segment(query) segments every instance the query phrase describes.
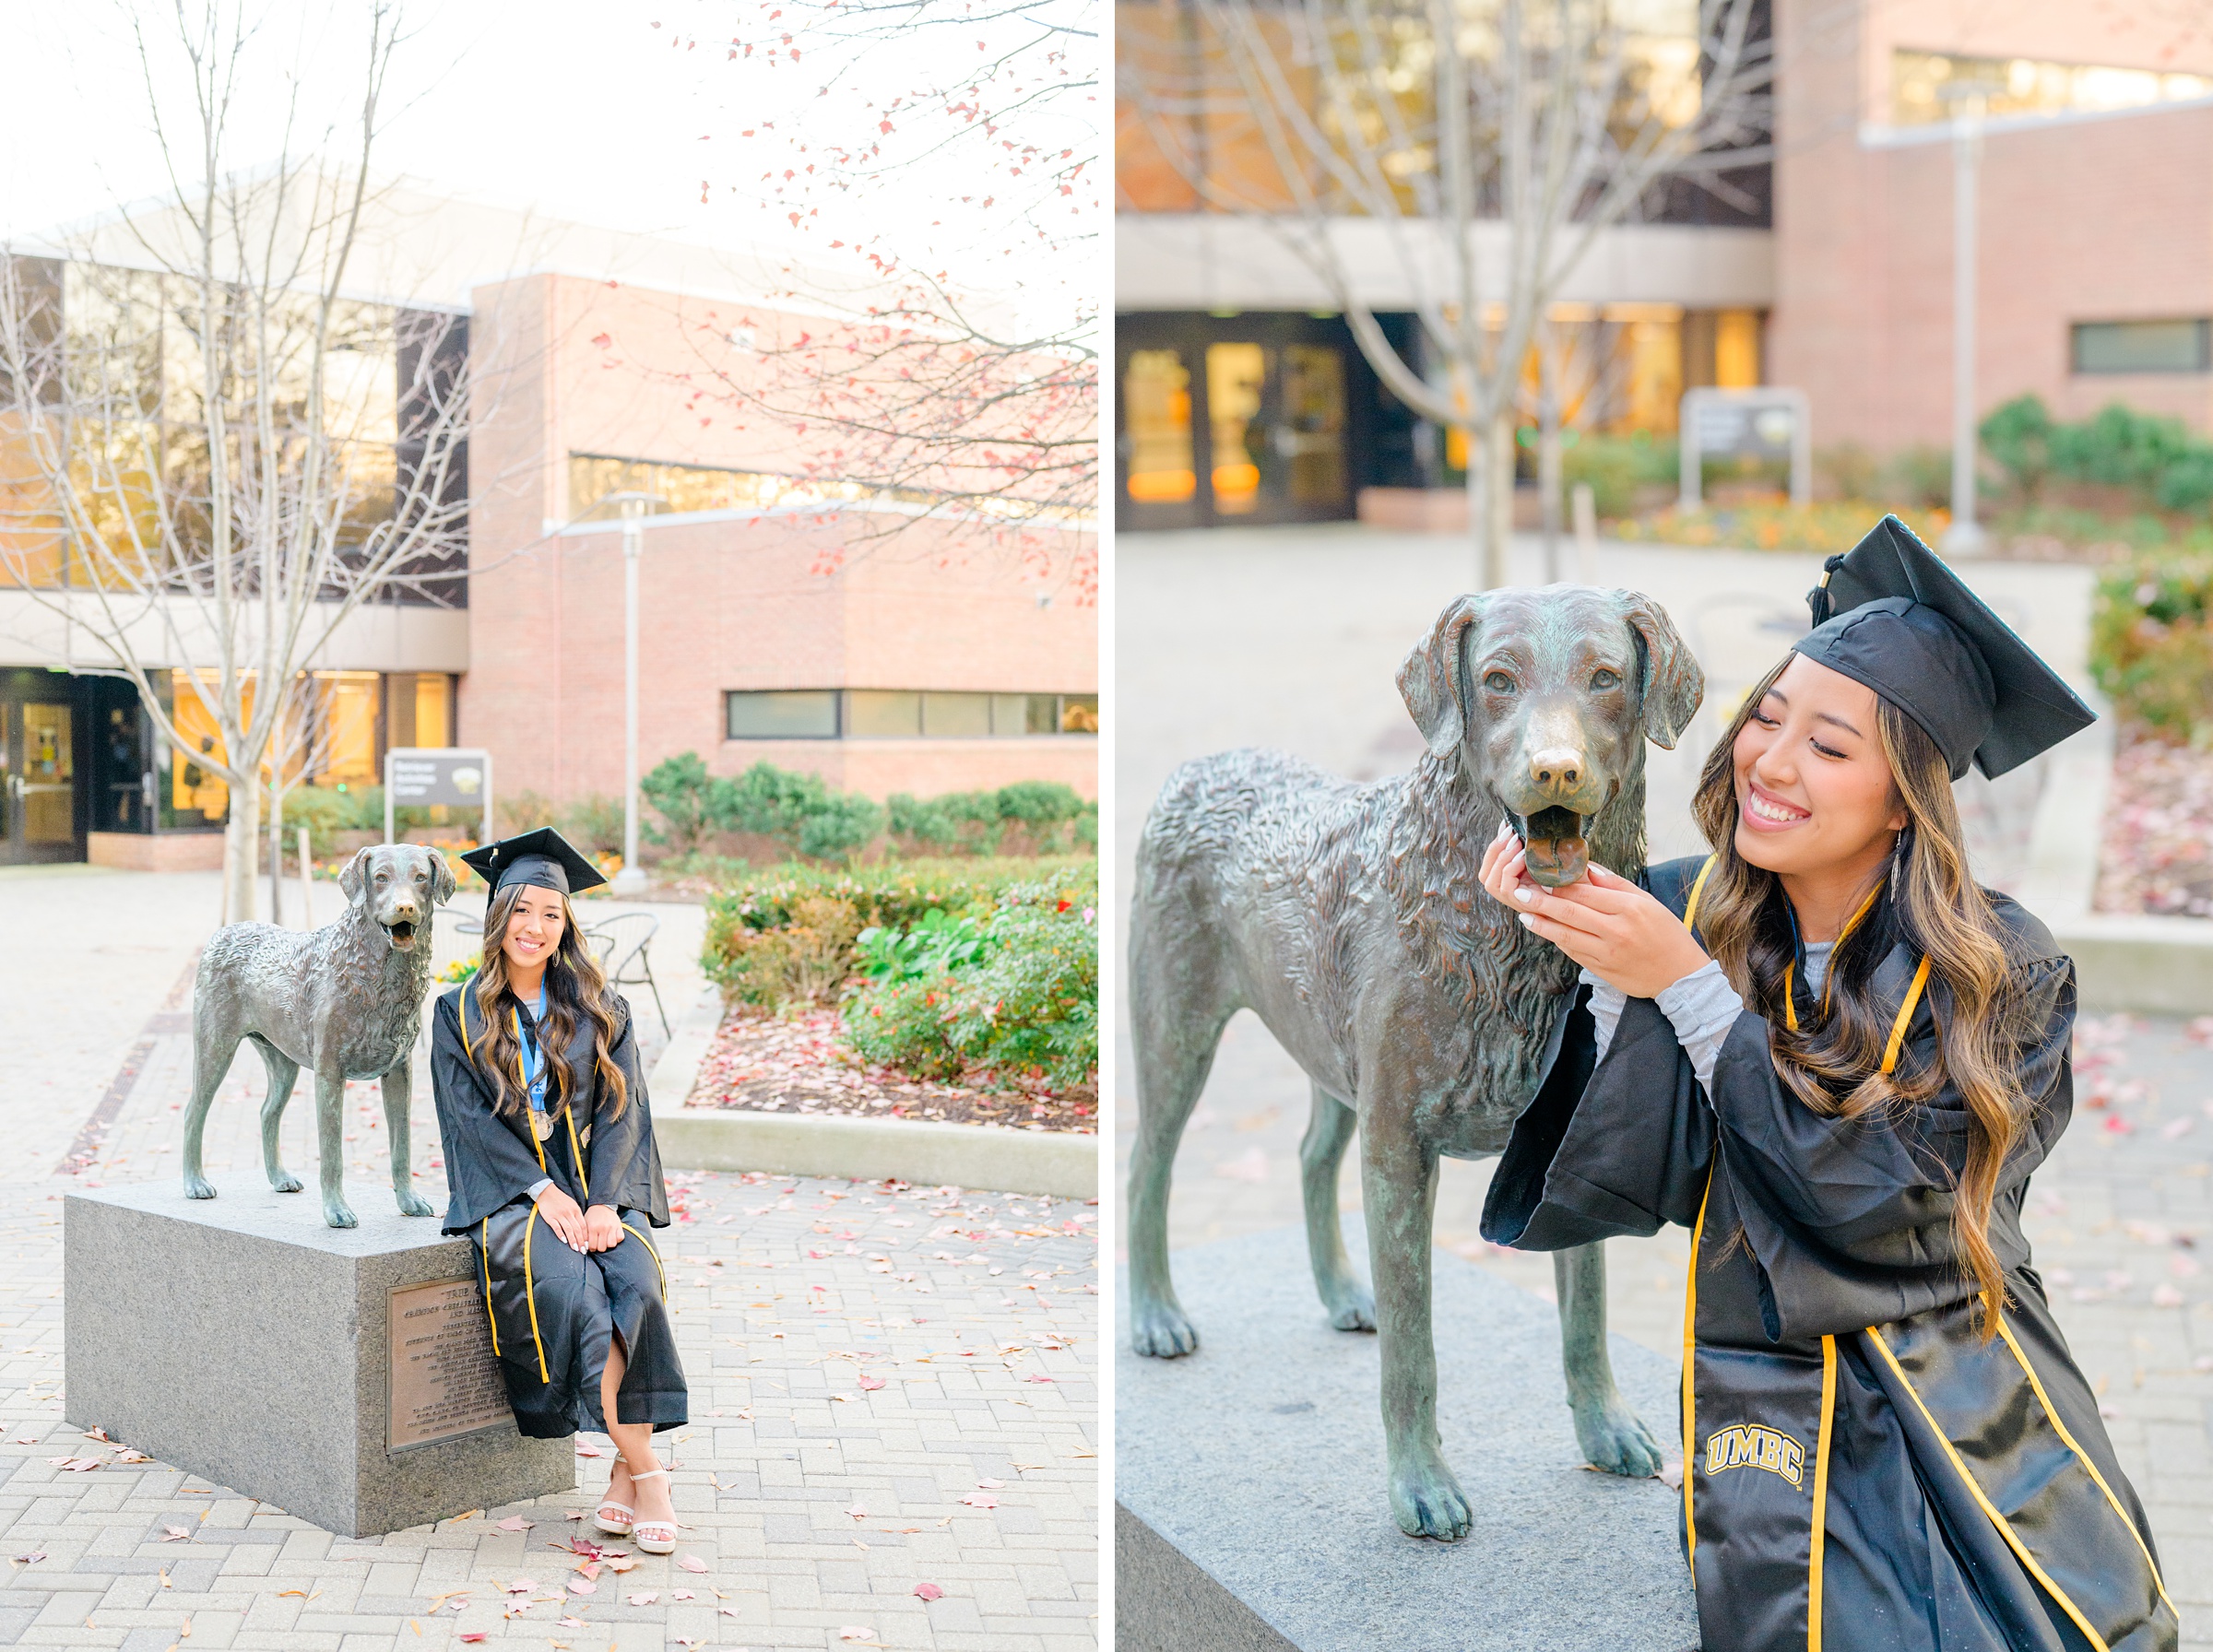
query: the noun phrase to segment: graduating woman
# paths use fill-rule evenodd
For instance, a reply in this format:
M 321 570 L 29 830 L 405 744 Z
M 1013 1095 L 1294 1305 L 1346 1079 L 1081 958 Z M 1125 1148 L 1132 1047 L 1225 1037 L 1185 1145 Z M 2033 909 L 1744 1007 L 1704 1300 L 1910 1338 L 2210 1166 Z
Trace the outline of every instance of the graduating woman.
M 2035 916 L 1970 879 L 1950 786 L 1973 760 L 1994 777 L 2088 724 L 2094 714 L 1901 524 L 1888 517 L 1813 593 L 1815 628 L 1750 694 L 1706 765 L 1694 807 L 1713 855 L 1658 867 L 1634 884 L 1594 866 L 1579 884 L 1546 891 L 1526 879 L 1519 845 L 1504 838 L 1485 855 L 1485 887 L 1585 968 L 1575 1001 L 1558 1022 L 1537 1098 L 1518 1124 L 1485 1200 L 1485 1235 L 1521 1248 L 1551 1250 L 1676 1222 L 1692 1230 L 1682 1399 L 1685 1540 L 1707 1652 L 2170 1652 L 2179 1636 L 2147 1522 L 2049 1306 L 2019 1221 L 2027 1183 L 2069 1121 L 2075 970 Z
M 609 987 L 573 921 L 569 895 L 606 881 L 590 862 L 548 828 L 465 855 L 491 887 L 479 974 L 437 1000 L 432 1065 L 451 1197 L 444 1231 L 468 1235 L 478 1253 L 496 1352 L 519 1428 L 531 1437 L 562 1438 L 586 1429 L 608 1433 L 620 1453 L 595 1524 L 655 1553 L 672 1552 L 678 1533 L 665 1469 L 653 1452 L 652 1434 L 687 1421 L 687 1390 L 665 1304 L 665 1277 L 646 1228 L 669 1225 L 669 1206 L 627 1003 Z

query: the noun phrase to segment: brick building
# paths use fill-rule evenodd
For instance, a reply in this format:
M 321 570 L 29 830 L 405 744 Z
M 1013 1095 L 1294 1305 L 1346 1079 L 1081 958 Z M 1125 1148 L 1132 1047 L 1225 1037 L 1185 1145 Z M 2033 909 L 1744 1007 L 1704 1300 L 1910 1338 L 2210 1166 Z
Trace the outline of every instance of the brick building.
M 1556 326 L 1586 329 L 1616 369 L 1581 419 L 1589 428 L 1673 436 L 1681 392 L 1695 386 L 1790 385 L 1808 393 L 1816 446 L 1853 442 L 1878 455 L 1948 440 L 1951 414 L 1953 120 L 1973 91 L 1982 114 L 1976 397 L 1980 412 L 2030 391 L 2067 419 L 2116 401 L 2213 429 L 2213 37 L 2180 13 L 2036 0 L 1992 6 L 1974 0 L 1776 0 L 1754 13 L 1777 52 L 1775 160 L 1734 176 L 1750 206 L 1721 213 L 1693 192 L 1666 192 L 1643 218 L 1602 232 L 1552 314 Z M 1450 446 L 1383 392 L 1322 289 L 1255 218 L 1204 209 L 1126 95 L 1118 106 L 1118 282 L 1121 524 L 1144 528 L 1352 515 L 1364 488 L 1450 486 Z M 1411 337 L 1413 291 L 1377 226 L 1345 219 L 1356 269 L 1388 334 Z M 1140 53 L 1190 39 L 1189 7 L 1130 1 L 1119 8 L 1124 77 L 1146 72 Z M 1228 113 L 1240 95 L 1225 81 L 1209 102 L 1185 88 L 1219 137 L 1192 147 L 1232 182 L 1266 160 Z M 1659 64 L 1689 50 L 1694 6 L 1641 6 L 1639 49 Z M 1244 463 L 1279 427 L 1285 442 L 1325 442 L 1333 463 L 1275 471 Z
M 1092 547 L 1088 522 L 1049 529 L 1046 551 L 1016 557 L 975 525 L 879 499 L 843 497 L 816 455 L 754 419 L 689 402 L 704 364 L 742 380 L 780 337 L 834 325 L 837 304 L 867 296 L 853 279 L 807 271 L 831 297 L 809 313 L 788 260 L 624 235 L 401 187 L 381 196 L 350 283 L 362 303 L 461 316 L 479 414 L 469 441 L 468 581 L 399 593 L 352 616 L 314 667 L 323 730 L 312 779 L 324 785 L 375 785 L 389 747 L 457 745 L 489 749 L 500 795 L 533 792 L 557 807 L 621 793 L 623 751 L 623 560 L 612 492 L 657 494 L 640 560 L 642 768 L 687 750 L 728 774 L 763 759 L 880 798 L 1051 779 L 1096 795 L 1097 611 L 1074 570 Z M 84 858 L 141 866 L 218 865 L 228 796 L 221 784 L 156 739 L 127 682 L 87 667 L 84 646 L 0 566 L 0 861 Z M 47 250 L 51 266 L 133 266 L 134 229 L 116 223 Z M 884 512 L 908 517 L 884 537 Z

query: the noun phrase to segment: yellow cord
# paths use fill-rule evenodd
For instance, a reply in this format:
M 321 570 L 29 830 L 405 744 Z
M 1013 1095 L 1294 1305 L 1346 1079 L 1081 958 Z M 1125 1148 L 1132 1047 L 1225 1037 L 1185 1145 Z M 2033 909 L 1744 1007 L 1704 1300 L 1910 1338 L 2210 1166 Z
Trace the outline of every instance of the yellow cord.
M 660 1276 L 662 1299 L 666 1301 L 667 1292 L 665 1269 L 656 1249 L 643 1232 L 624 1221 L 621 1226 L 640 1240 L 655 1261 L 657 1269 Z
M 496 1358 L 500 1354 L 496 1318 L 492 1311 L 492 1292 L 489 1264 L 488 1217 L 480 1221 L 480 1243 L 484 1270 L 484 1299 L 490 1324 L 492 1351 Z
M 532 1237 L 538 1212 L 534 1203 L 527 1221 L 524 1252 L 527 1299 L 542 1384 L 550 1384 L 550 1375 L 547 1368 L 535 1304 L 534 1284 L 530 1259 Z

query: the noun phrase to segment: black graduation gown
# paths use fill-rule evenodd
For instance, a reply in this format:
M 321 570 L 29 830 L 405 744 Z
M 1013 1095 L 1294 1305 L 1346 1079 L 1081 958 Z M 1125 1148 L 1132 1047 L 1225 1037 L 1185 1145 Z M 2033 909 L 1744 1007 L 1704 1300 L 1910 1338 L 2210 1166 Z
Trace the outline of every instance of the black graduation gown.
M 599 1387 L 611 1336 L 620 1336 L 627 1356 L 616 1421 L 667 1429 L 687 1422 L 687 1388 L 667 1311 L 665 1275 L 648 1229 L 669 1226 L 669 1210 L 628 1006 L 620 999 L 621 1026 L 609 1053 L 624 1077 L 628 1103 L 617 1117 L 603 1107 L 589 1021 L 580 1024 L 562 1058 L 567 1066 L 572 1107 L 551 1113 L 552 1134 L 538 1143 L 523 1108 L 504 1116 L 494 1113 L 492 1086 L 471 1053 L 483 1044 L 485 1027 L 470 982 L 439 997 L 433 1017 L 432 1074 L 450 1194 L 444 1231 L 468 1234 L 476 1252 L 494 1345 L 519 1429 L 533 1437 L 559 1438 L 586 1429 L 604 1433 Z M 581 1205 L 615 1207 L 625 1231 L 621 1245 L 605 1252 L 577 1253 L 553 1234 L 529 1197 L 528 1188 L 547 1176 Z M 559 1089 L 548 1080 L 549 1107 L 556 1105 Z
M 1949 1087 L 1907 1115 L 1848 1121 L 1816 1115 L 1775 1076 L 1766 1021 L 1747 1010 L 1727 1034 L 1708 1095 L 1654 1001 L 1629 998 L 1603 1061 L 1597 1062 L 1586 987 L 1556 1024 L 1536 1100 L 1518 1122 L 1485 1200 L 1484 1235 L 1514 1247 L 1546 1251 L 1677 1223 L 1693 1229 L 1681 1410 L 1686 1542 L 1707 1652 L 2172 1652 L 2180 1634 L 2144 1513 L 2115 1458 L 2094 1398 L 2053 1318 L 2019 1223 L 2026 1186 L 2071 1115 L 2074 969 L 2038 920 L 2000 895 L 2041 1031 L 2016 1053 L 2034 1121 L 2002 1172 L 1989 1231 L 2008 1287 L 1999 1336 L 1985 1344 L 1975 1324 L 1975 1285 L 1955 1261 L 1950 1186 L 1964 1162 L 1968 1113 Z M 1898 943 L 1876 969 L 1872 989 L 1891 1010 L 1902 1068 L 1935 1059 L 1935 989 L 1915 991 L 1917 961 Z M 1681 916 L 1702 863 L 1695 857 L 1651 869 L 1646 885 Z M 1796 981 L 1795 1013 L 1818 1015 L 1817 1000 Z M 1867 920 L 1890 932 L 1881 899 Z

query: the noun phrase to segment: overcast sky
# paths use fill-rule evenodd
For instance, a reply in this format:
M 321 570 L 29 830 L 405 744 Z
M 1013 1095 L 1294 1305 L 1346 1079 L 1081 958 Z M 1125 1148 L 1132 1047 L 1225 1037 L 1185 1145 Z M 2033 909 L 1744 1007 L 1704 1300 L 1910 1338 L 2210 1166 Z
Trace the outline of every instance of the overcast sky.
M 763 205 L 762 171 L 789 158 L 776 137 L 799 128 L 842 142 L 874 136 L 866 106 L 970 71 L 981 35 L 991 34 L 989 55 L 1036 30 L 1024 23 L 930 30 L 864 62 L 830 99 L 818 95 L 834 53 L 791 63 L 766 19 L 774 0 L 424 0 L 414 6 L 375 167 L 558 217 L 722 246 L 780 242 L 821 258 L 830 241 L 885 236 L 909 263 L 951 267 L 955 279 L 984 287 L 1065 288 L 1104 264 L 1103 247 L 1084 258 L 1040 253 L 1035 234 L 1009 220 L 1005 181 L 986 175 L 974 148 L 956 148 L 892 186 L 848 196 L 822 192 L 805 204 L 821 211 L 802 237 Z M 131 18 L 157 35 L 173 14 L 168 0 L 0 0 L 0 61 L 9 64 L 9 164 L 0 170 L 0 234 L 23 236 L 168 189 L 130 31 Z M 277 0 L 267 4 L 229 157 L 247 166 L 276 153 L 295 69 L 313 136 L 358 100 L 361 0 Z M 1028 131 L 1031 138 L 1068 147 L 1104 117 L 1102 103 L 1084 99 Z M 159 89 L 171 100 L 190 98 L 170 22 Z M 1093 0 L 1042 0 L 1037 13 L 1097 26 Z M 732 37 L 759 44 L 753 57 L 729 61 Z M 957 15 L 963 0 L 931 0 Z M 1095 136 L 1079 154 L 1103 152 Z

